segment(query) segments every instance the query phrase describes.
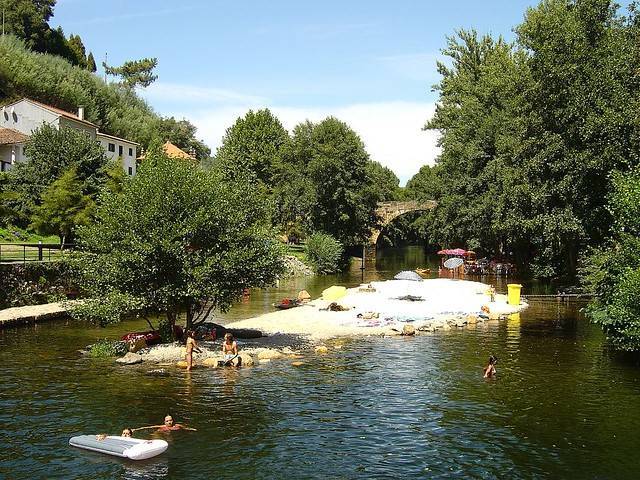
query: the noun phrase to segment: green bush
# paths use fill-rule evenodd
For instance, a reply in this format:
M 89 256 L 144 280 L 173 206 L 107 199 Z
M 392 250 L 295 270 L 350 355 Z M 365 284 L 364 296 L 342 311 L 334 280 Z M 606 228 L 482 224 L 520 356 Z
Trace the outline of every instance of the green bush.
M 67 298 L 69 294 L 79 291 L 72 281 L 69 271 L 68 265 L 62 262 L 33 263 L 0 265 L 0 309 L 5 308 L 42 304 L 60 301 Z
M 89 353 L 90 356 L 96 358 L 106 358 L 110 357 L 121 356 L 127 353 L 128 349 L 127 343 L 123 341 L 119 341 L 103 339 L 88 347 Z
M 306 252 L 308 260 L 312 265 L 316 273 L 323 274 L 335 273 L 341 270 L 343 265 L 343 260 L 344 248 L 340 242 L 330 235 L 322 233 L 315 233 L 309 237 L 306 246 Z

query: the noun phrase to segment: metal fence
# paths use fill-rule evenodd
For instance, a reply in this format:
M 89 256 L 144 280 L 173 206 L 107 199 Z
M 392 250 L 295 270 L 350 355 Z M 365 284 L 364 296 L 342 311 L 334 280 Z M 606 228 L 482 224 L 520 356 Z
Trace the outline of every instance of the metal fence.
M 46 244 L 39 242 L 37 243 L 0 243 L 0 263 L 16 263 L 39 262 L 47 262 L 60 260 L 66 254 L 73 250 L 75 244 Z

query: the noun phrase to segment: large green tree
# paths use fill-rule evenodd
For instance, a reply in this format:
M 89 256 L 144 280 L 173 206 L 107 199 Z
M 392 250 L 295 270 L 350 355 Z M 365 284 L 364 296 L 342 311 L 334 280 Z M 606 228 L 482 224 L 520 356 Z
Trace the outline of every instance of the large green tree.
M 608 207 L 615 220 L 610 230 L 610 239 L 601 247 L 592 248 L 585 261 L 581 273 L 582 282 L 590 293 L 596 296 L 587 309 L 589 315 L 594 322 L 600 324 L 615 348 L 622 350 L 640 350 L 640 304 L 637 300 L 640 296 L 640 168 L 626 175 L 616 171 L 612 176 L 612 191 L 609 197 Z
M 324 232 L 333 236 L 345 246 L 352 246 L 364 243 L 367 239 L 371 229 L 377 222 L 375 211 L 380 196 L 371 186 L 371 177 L 367 175 L 367 166 L 369 158 L 363 143 L 356 133 L 345 123 L 333 117 L 329 117 L 314 126 L 311 137 L 311 152 L 306 171 L 313 185 L 314 191 L 314 201 L 311 207 L 310 217 L 314 230 Z
M 52 32 L 48 24 L 49 19 L 53 16 L 53 10 L 57 0 L 0 0 L 0 10 L 4 15 L 4 25 L 5 33 L 10 33 L 24 40 L 28 47 L 40 52 L 44 52 L 48 51 L 49 43 L 49 38 Z
M 75 167 L 71 167 L 43 191 L 40 205 L 36 207 L 33 214 L 31 227 L 40 233 L 46 235 L 54 234 L 59 236 L 62 245 L 73 241 L 74 230 L 77 226 L 88 224 L 95 204 L 92 198 L 84 193 L 84 183 L 77 177 Z
M 20 211 L 28 213 L 36 206 L 40 204 L 43 192 L 66 171 L 73 168 L 78 179 L 83 185 L 83 193 L 96 198 L 106 179 L 105 167 L 107 162 L 103 148 L 85 132 L 70 128 L 57 129 L 44 123 L 43 126 L 33 132 L 26 144 L 25 151 L 27 158 L 26 162 L 18 162 L 9 172 L 10 182 L 14 190 L 20 194 Z
M 165 312 L 170 323 L 174 323 L 179 313 L 187 312 L 187 327 L 204 320 L 212 309 L 226 310 L 245 288 L 264 287 L 272 284 L 282 269 L 279 244 L 265 219 L 265 204 L 254 194 L 251 182 L 238 174 L 231 182 L 216 171 L 205 171 L 181 160 L 168 158 L 157 152 L 150 152 L 137 174 L 125 183 L 121 193 L 105 193 L 92 224 L 78 229 L 79 257 L 76 264 L 90 299 L 76 310 L 75 314 L 105 323 L 119 320 L 132 310 L 144 312 Z
M 281 150 L 288 140 L 288 134 L 278 119 L 267 109 L 255 111 L 250 110 L 244 117 L 237 119 L 233 126 L 228 129 L 216 154 L 215 160 L 218 165 L 227 175 L 232 176 L 237 174 L 244 175 L 248 174 L 252 175 L 259 181 L 261 185 L 269 189 L 273 186 L 274 178 L 280 162 Z

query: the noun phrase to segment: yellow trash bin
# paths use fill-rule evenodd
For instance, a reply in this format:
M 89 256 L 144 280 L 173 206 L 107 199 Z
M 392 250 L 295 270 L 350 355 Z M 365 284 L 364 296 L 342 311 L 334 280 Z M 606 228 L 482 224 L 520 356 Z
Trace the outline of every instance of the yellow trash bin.
M 508 305 L 520 305 L 520 296 L 522 285 L 520 284 L 508 284 Z

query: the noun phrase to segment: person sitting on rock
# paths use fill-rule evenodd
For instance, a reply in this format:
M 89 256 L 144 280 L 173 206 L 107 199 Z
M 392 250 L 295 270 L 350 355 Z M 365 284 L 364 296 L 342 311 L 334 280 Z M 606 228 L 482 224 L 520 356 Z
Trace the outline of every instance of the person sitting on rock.
M 233 334 L 229 333 L 225 334 L 223 343 L 222 345 L 223 363 L 226 366 L 233 366 L 233 360 L 237 359 L 236 367 L 241 366 L 242 358 L 239 356 L 237 343 L 234 339 Z
M 496 365 L 498 358 L 492 355 L 489 358 L 488 364 L 487 366 L 484 370 L 484 378 L 490 378 L 496 375 L 495 363 Z
M 166 415 L 164 419 L 164 423 L 161 425 L 155 425 L 140 427 L 131 430 L 131 432 L 146 429 L 157 429 L 157 431 L 162 432 L 181 430 L 196 431 L 195 428 L 188 427 L 182 424 L 175 423 L 171 415 Z

